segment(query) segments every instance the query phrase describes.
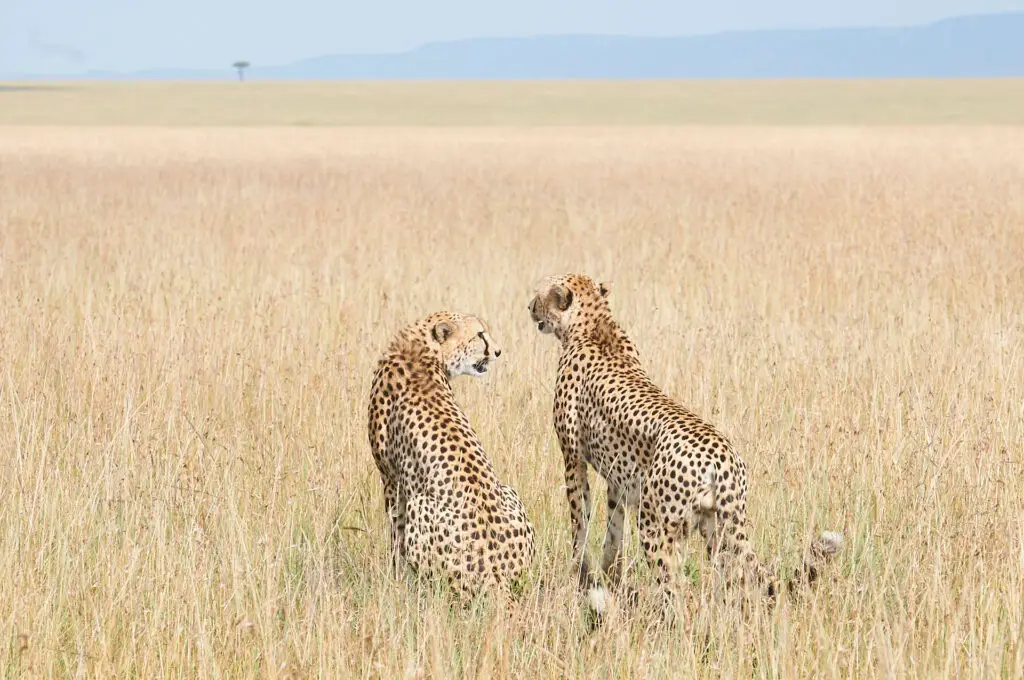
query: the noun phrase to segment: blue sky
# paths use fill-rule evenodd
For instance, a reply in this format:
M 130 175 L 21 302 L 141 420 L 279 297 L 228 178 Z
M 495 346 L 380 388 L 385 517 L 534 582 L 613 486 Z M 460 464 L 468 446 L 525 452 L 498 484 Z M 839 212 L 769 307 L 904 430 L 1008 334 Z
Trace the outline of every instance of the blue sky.
M 364 0 L 358 3 L 341 0 L 0 0 L 0 74 L 76 73 L 92 69 L 133 70 L 157 67 L 218 68 L 242 58 L 257 64 L 279 64 L 322 54 L 402 51 L 426 42 L 464 38 L 569 33 L 592 33 L 642 35 L 684 35 L 741 29 L 914 25 L 961 14 L 1024 10 L 1024 0 L 723 0 L 718 2 L 683 0 L 525 0 L 501 3 L 460 0 Z

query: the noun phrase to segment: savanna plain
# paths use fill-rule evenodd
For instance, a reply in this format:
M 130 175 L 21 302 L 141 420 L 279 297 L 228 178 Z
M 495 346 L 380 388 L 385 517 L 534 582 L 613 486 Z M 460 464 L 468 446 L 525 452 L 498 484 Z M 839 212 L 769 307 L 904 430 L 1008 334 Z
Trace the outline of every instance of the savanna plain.
M 203 111 L 215 111 L 218 86 L 229 113 L 204 119 L 183 100 L 120 84 L 112 96 L 135 101 L 137 120 L 104 103 L 104 86 L 0 87 L 0 653 L 3 677 L 353 677 L 380 678 L 631 677 L 1022 677 L 1024 673 L 1024 129 L 991 107 L 1017 100 L 1020 83 L 965 84 L 924 84 L 945 94 L 914 110 L 906 88 L 885 100 L 895 122 L 848 120 L 835 84 L 802 84 L 820 115 L 805 124 L 781 124 L 784 89 L 730 83 L 736 115 L 723 125 L 719 86 L 652 84 L 659 97 L 688 102 L 687 115 L 623 119 L 613 83 L 574 87 L 576 102 L 553 122 L 525 84 L 509 84 L 517 118 L 496 123 L 480 97 L 474 112 L 442 126 L 435 108 L 416 118 L 422 88 L 356 91 L 394 125 L 295 126 L 302 113 L 284 94 L 278 118 L 243 122 L 246 83 L 194 86 Z M 574 589 L 561 457 L 550 420 L 557 342 L 536 332 L 527 310 L 534 282 L 547 273 L 583 271 L 610 285 L 612 310 L 634 339 L 655 382 L 728 435 L 749 465 L 749 530 L 759 555 L 787 574 L 820 530 L 841 530 L 847 543 L 812 592 L 770 610 L 741 613 L 710 598 L 708 564 L 698 539 L 687 542 L 677 623 L 667 628 L 644 605 L 619 607 L 594 631 Z M 503 480 L 517 488 L 537 529 L 538 555 L 510 609 L 484 601 L 459 609 L 440 588 L 389 574 L 380 486 L 366 440 L 366 398 L 375 361 L 398 328 L 438 308 L 481 314 L 506 350 L 492 372 L 480 379 L 458 378 L 453 387 Z M 653 580 L 628 529 L 626 581 L 644 591 Z M 595 495 L 589 547 L 596 554 L 604 530 L 604 484 L 591 474 Z M 332 85 L 306 85 L 311 102 L 338 96 Z M 599 103 L 615 100 L 620 112 L 602 119 Z M 991 99 L 967 106 L 980 87 Z

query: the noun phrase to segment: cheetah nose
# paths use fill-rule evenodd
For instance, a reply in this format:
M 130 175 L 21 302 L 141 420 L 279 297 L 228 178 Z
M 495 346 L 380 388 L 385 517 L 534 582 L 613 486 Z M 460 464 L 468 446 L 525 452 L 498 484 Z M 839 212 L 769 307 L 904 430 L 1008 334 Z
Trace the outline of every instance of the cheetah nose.
M 494 353 L 495 357 L 500 357 L 503 350 L 495 348 Z

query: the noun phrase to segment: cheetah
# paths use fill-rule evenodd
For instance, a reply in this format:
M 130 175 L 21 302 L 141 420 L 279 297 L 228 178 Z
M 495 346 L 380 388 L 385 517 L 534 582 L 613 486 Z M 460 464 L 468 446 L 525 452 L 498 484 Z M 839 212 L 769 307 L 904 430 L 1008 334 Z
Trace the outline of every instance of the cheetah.
M 440 576 L 464 599 L 471 599 L 484 590 L 495 589 L 510 597 L 511 587 L 534 557 L 534 530 L 516 490 L 501 483 L 466 415 L 456 400 L 449 380 L 460 375 L 481 376 L 503 352 L 483 321 L 475 316 L 438 311 L 400 330 L 380 360 L 371 385 L 368 412 L 368 435 L 371 451 L 381 478 L 386 516 L 389 522 L 389 548 L 392 567 L 397 575 L 405 563 L 424 576 Z
M 773 602 L 778 587 L 768 569 L 759 562 L 746 532 L 747 467 L 728 439 L 708 423 L 678 404 L 653 383 L 642 366 L 637 348 L 613 318 L 608 304 L 609 288 L 582 274 L 551 275 L 540 281 L 528 310 L 540 333 L 553 335 L 562 343 L 553 406 L 554 428 L 563 454 L 573 547 L 573 563 L 578 572 L 580 589 L 587 590 L 592 608 L 599 611 L 607 597 L 586 555 L 585 540 L 590 517 L 589 463 L 607 483 L 608 517 L 601 564 L 601 572 L 613 585 L 620 580 L 623 523 L 625 507 L 637 513 L 638 536 L 647 560 L 656 573 L 665 606 L 671 606 L 677 543 L 696 528 L 705 540 L 708 556 L 714 561 L 725 593 L 738 583 L 752 585 Z M 803 566 L 789 584 L 790 589 L 815 581 L 820 566 L 841 548 L 842 535 L 826 531 L 810 546 Z

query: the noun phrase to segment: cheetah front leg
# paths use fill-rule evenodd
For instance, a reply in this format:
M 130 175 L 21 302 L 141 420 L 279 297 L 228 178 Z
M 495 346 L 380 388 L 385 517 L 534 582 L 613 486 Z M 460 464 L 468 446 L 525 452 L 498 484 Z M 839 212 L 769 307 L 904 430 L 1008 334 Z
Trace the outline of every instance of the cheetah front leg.
M 560 380 L 555 391 L 554 425 L 565 464 L 565 479 L 571 526 L 573 546 L 573 564 L 578 570 L 578 583 L 581 589 L 589 589 L 595 585 L 591 565 L 585 550 L 590 518 L 590 493 L 586 462 L 579 448 L 578 418 L 574 389 Z
M 586 543 L 590 518 L 590 492 L 586 463 L 581 457 L 574 460 L 566 460 L 566 486 L 572 529 L 573 551 L 573 564 L 578 570 L 578 582 L 580 587 L 584 589 L 592 587 L 595 581 L 592 568 L 586 550 Z
M 407 520 L 406 505 L 405 499 L 399 490 L 397 484 L 392 479 L 385 479 L 383 483 L 383 490 L 385 510 L 388 519 L 390 558 L 394 578 L 398 577 L 401 573 L 406 561 L 406 550 L 405 533 Z
M 623 540 L 623 532 L 625 505 L 621 496 L 620 488 L 616 485 L 609 484 L 607 502 L 608 516 L 602 556 L 601 568 L 613 584 L 617 584 L 621 577 L 622 567 L 621 548 Z

